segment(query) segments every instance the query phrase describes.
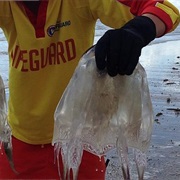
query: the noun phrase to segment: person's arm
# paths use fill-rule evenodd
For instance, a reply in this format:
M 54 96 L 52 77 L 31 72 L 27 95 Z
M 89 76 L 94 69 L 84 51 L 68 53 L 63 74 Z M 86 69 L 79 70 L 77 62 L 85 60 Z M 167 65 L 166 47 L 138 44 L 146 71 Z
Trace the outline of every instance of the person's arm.
M 166 33 L 171 31 L 176 28 L 180 21 L 180 18 L 179 11 L 173 4 L 166 0 L 117 0 L 121 3 L 129 7 L 130 8 L 130 12 L 135 16 L 147 16 L 151 18 L 154 22 L 158 31 L 160 27 L 160 32 L 163 25 L 162 23 L 164 23 L 165 27 L 165 30 L 163 34 L 160 35 L 162 35 Z
M 4 29 L 2 28 L 7 24 L 8 20 L 11 15 L 12 11 L 10 7 L 10 1 L 2 1 L 0 0 L 0 28 Z
M 178 25 L 179 21 L 179 12 L 174 6 L 169 3 L 165 1 L 143 0 L 144 1 L 138 0 L 118 0 L 122 3 L 127 7 L 128 6 L 130 7 L 130 11 L 135 17 L 132 19 L 119 29 L 109 30 L 100 38 L 96 45 L 95 50 L 96 65 L 99 70 L 104 70 L 105 68 L 110 76 L 116 76 L 117 74 L 124 75 L 131 75 L 133 72 L 139 60 L 141 53 L 142 48 L 147 45 L 153 40 L 157 37 L 163 36 L 165 34 L 173 30 Z
M 164 33 L 165 35 L 166 27 L 166 26 L 164 22 L 156 16 L 152 14 L 143 14 L 143 16 L 149 17 L 154 23 L 156 27 L 156 37 L 159 37 L 163 35 Z

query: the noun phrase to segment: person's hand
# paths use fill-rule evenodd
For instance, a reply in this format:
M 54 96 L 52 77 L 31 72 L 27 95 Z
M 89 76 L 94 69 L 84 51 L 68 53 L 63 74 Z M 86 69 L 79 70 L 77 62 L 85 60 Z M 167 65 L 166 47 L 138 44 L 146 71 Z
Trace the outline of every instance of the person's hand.
M 139 60 L 139 58 L 141 54 L 141 49 L 154 39 L 156 36 L 156 29 L 155 25 L 151 19 L 145 16 L 138 16 L 131 20 L 121 28 L 113 30 L 109 30 L 100 38 L 95 47 L 95 56 L 97 68 L 100 70 L 102 70 L 106 69 L 109 75 L 112 76 L 116 76 L 117 74 L 124 75 L 131 75 L 133 72 Z

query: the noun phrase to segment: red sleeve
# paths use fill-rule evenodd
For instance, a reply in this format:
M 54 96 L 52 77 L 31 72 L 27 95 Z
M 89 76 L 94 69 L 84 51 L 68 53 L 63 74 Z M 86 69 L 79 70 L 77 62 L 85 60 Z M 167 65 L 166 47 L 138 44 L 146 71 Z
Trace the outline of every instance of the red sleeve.
M 139 16 L 146 13 L 152 14 L 156 16 L 164 22 L 166 26 L 166 32 L 170 31 L 172 29 L 173 25 L 173 23 L 170 17 L 166 12 L 161 9 L 157 7 L 156 6 L 157 3 L 162 3 L 162 5 L 164 1 L 162 0 L 117 0 L 120 2 L 125 5 L 130 7 L 130 11 L 133 15 L 138 16 Z

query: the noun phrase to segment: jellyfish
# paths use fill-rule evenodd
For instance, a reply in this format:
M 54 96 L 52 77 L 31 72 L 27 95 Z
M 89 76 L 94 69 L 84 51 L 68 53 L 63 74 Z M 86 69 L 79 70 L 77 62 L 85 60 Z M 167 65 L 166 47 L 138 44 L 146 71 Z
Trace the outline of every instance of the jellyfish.
M 80 60 L 78 65 L 74 73 L 57 106 L 54 116 L 55 121 L 54 126 L 54 131 L 52 143 L 56 150 L 55 152 L 57 157 L 62 156 L 64 171 L 64 179 L 68 178 L 70 170 L 72 169 L 74 180 L 78 179 L 78 171 L 80 163 L 82 159 L 83 151 L 85 150 L 98 156 L 103 156 L 112 149 L 116 149 L 121 163 L 123 178 L 127 180 L 131 178 L 129 169 L 128 150 L 130 148 L 134 149 L 134 158 L 137 168 L 139 180 L 143 179 L 146 163 L 146 153 L 149 147 L 152 132 L 153 120 L 153 112 L 146 74 L 145 70 L 140 63 L 139 63 L 131 76 L 124 76 L 118 75 L 114 77 L 109 76 L 106 71 L 98 71 L 96 67 L 94 52 L 95 47 L 93 47 L 85 53 Z
M 7 118 L 7 105 L 5 91 L 5 87 L 2 79 L 0 75 L 0 141 L 1 141 L 0 145 L 0 149 L 1 149 L 3 145 L 4 149 L 4 150 L 10 165 L 10 166 L 15 173 L 17 173 L 17 172 L 14 167 L 14 165 L 12 153 L 12 149 L 11 134 L 11 129 L 8 123 Z

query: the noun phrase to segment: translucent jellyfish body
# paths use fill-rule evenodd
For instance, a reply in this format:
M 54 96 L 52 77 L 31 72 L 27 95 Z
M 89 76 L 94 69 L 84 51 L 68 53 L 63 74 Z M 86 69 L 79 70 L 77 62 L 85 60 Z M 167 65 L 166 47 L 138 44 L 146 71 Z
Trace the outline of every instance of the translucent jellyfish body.
M 14 165 L 12 155 L 12 150 L 11 133 L 11 129 L 8 123 L 7 118 L 7 105 L 5 91 L 5 87 L 2 79 L 0 75 L 0 149 L 1 149 L 3 144 L 4 148 L 6 154 L 11 167 L 14 172 L 17 173 L 15 169 L 14 170 Z
M 152 107 L 146 74 L 144 69 L 139 63 L 131 76 L 122 76 L 118 75 L 114 77 L 110 77 L 106 72 L 98 72 L 95 64 L 94 47 L 83 55 L 59 103 L 55 112 L 55 120 L 53 141 L 52 144 L 55 145 L 55 151 L 57 156 L 62 155 L 64 167 L 63 178 L 68 178 L 65 176 L 69 176 L 70 168 L 73 172 L 73 178 L 77 180 L 78 174 L 78 170 L 84 150 L 88 151 L 98 156 L 102 156 L 112 149 L 116 148 L 121 162 L 124 179 L 130 179 L 128 160 L 128 148 L 135 148 L 135 159 L 139 176 L 139 179 L 142 179 L 146 162 L 146 157 L 145 155 L 150 143 L 153 123 L 153 116 Z

